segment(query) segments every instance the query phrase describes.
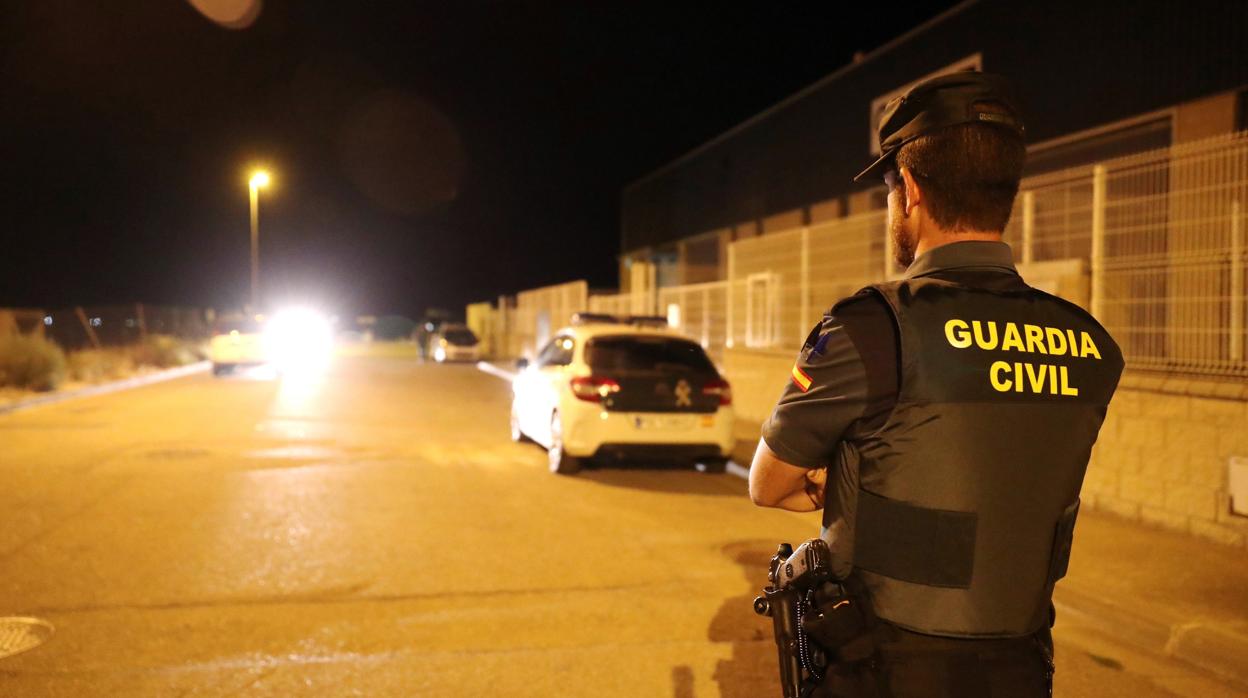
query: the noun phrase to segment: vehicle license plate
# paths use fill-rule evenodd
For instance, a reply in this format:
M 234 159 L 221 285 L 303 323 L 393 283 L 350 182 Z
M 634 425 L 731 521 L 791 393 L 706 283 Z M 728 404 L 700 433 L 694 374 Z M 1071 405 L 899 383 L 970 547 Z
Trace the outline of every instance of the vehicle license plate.
M 646 430 L 672 430 L 693 429 L 695 422 L 691 415 L 646 415 L 636 417 L 634 421 L 636 428 Z

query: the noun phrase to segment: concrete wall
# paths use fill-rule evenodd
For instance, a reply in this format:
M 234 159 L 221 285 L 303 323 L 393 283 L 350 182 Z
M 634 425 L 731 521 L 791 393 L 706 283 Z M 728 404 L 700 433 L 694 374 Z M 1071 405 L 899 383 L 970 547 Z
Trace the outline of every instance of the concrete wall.
M 731 229 L 723 228 L 680 241 L 677 245 L 679 256 L 679 283 L 683 285 L 717 281 L 726 277 L 727 246 L 731 240 Z
M 1215 383 L 1128 373 L 1112 403 L 1090 463 L 1083 490 L 1084 507 L 1110 512 L 1134 521 L 1198 535 L 1228 545 L 1248 549 L 1248 518 L 1231 515 L 1228 487 L 1228 460 L 1233 456 L 1248 456 L 1248 386 L 1241 383 Z M 757 438 L 757 427 L 767 418 L 785 386 L 797 351 L 787 353 L 727 349 L 722 366 L 733 388 L 734 403 L 741 426 L 737 435 L 746 442 Z
M 805 222 L 805 210 L 799 208 L 771 215 L 764 218 L 762 223 L 764 233 L 770 233 L 789 230 L 801 227 Z
M 1112 403 L 1085 480 L 1084 501 L 1093 508 L 1113 512 L 1129 519 L 1190 533 L 1242 548 L 1248 548 L 1248 518 L 1231 515 L 1228 487 L 1228 461 L 1233 456 L 1248 456 L 1248 387 L 1240 383 L 1215 383 L 1128 373 Z
M 808 214 L 809 220 L 812 225 L 840 218 L 844 216 L 844 204 L 842 198 L 831 198 L 811 204 L 808 208 Z
M 761 424 L 771 412 L 789 379 L 790 372 L 797 355 L 797 347 L 790 353 L 770 352 L 736 348 L 725 349 L 722 369 L 732 387 L 734 407 L 738 419 L 745 420 Z
M 886 207 L 886 192 L 881 187 L 853 192 L 847 197 L 848 205 L 848 215 L 856 215 Z
M 482 357 L 493 358 L 497 356 L 496 351 L 501 348 L 496 345 L 499 332 L 499 313 L 490 302 L 473 303 L 466 306 L 466 324 L 479 338 Z
M 1231 132 L 1236 129 L 1236 114 L 1237 92 L 1230 91 L 1176 105 L 1173 125 L 1174 143 L 1180 143 L 1207 138 Z

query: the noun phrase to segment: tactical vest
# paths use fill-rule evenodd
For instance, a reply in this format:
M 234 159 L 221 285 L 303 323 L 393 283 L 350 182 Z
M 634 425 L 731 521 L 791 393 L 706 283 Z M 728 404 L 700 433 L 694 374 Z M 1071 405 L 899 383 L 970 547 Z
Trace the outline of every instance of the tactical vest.
M 852 565 L 869 590 L 877 617 L 918 632 L 955 637 L 1022 636 L 1047 624 L 1053 584 L 1065 574 L 1085 469 L 1124 363 L 1116 343 L 1096 320 L 1077 306 L 1025 285 L 1016 274 L 958 271 L 958 282 L 929 275 L 868 287 L 887 301 L 899 333 L 899 393 L 894 411 L 879 431 L 855 443 L 850 456 L 860 460 Z

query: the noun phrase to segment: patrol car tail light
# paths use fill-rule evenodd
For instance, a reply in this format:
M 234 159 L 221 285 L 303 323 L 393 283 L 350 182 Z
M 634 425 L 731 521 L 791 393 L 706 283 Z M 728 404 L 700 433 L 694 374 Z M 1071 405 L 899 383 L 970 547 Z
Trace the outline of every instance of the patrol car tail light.
M 732 403 L 732 391 L 729 383 L 721 379 L 715 379 L 705 384 L 702 391 L 703 395 L 713 395 L 718 397 L 720 406 L 730 406 Z
M 574 396 L 581 400 L 597 403 L 612 394 L 620 391 L 620 385 L 614 379 L 593 375 L 576 377 L 571 380 L 571 389 Z

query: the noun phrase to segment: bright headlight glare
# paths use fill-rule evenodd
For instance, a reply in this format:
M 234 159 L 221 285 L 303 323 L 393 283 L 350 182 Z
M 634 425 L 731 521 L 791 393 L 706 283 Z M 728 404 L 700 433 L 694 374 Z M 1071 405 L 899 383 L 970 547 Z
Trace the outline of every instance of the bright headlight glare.
M 332 335 L 329 321 L 324 315 L 308 308 L 291 308 L 276 313 L 266 324 L 265 341 L 272 360 L 280 366 L 285 367 L 319 363 L 327 359 L 331 346 Z

